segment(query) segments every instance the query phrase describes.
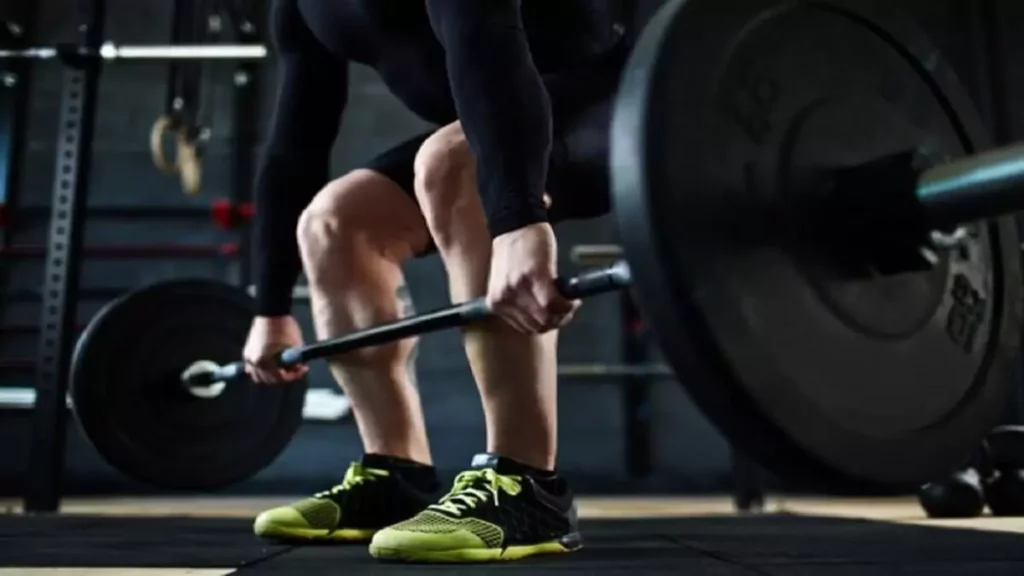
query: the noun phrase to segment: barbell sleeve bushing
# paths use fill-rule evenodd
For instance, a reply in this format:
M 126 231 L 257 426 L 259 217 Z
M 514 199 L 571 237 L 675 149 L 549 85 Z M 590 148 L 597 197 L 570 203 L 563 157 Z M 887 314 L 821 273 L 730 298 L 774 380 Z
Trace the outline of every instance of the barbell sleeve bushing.
M 418 314 L 391 322 L 346 334 L 336 338 L 304 346 L 286 349 L 277 356 L 277 363 L 284 367 L 293 366 L 310 360 L 328 357 L 424 334 L 466 326 L 494 315 L 484 297 L 434 311 Z M 556 285 L 563 296 L 574 300 L 628 288 L 632 281 L 631 269 L 624 260 L 605 268 L 589 271 L 571 278 L 556 280 Z M 244 362 L 240 361 L 221 366 L 214 370 L 182 374 L 182 381 L 186 386 L 195 387 L 207 386 L 215 382 L 228 381 L 241 377 L 245 372 Z
M 929 168 L 918 177 L 915 194 L 928 223 L 940 229 L 953 229 L 958 225 L 984 220 L 1024 210 L 1024 145 L 1018 144 L 961 158 Z

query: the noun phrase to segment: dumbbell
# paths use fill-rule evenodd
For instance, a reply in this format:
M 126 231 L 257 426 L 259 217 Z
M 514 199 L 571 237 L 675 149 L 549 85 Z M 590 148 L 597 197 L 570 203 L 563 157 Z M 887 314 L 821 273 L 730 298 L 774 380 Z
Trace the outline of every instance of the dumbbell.
M 920 490 L 918 494 L 919 502 L 930 518 L 971 518 L 979 516 L 983 513 L 986 502 L 982 476 L 974 466 L 968 466 L 944 479 L 926 484 Z
M 993 516 L 1024 516 L 1024 426 L 1002 426 L 994 430 L 986 439 L 986 453 L 990 469 L 982 480 L 984 495 Z
M 942 480 L 927 484 L 919 491 L 919 501 L 930 518 L 967 518 L 979 516 L 984 510 L 986 503 L 993 516 L 1024 516 L 1024 426 L 1002 426 L 992 431 L 970 465 Z

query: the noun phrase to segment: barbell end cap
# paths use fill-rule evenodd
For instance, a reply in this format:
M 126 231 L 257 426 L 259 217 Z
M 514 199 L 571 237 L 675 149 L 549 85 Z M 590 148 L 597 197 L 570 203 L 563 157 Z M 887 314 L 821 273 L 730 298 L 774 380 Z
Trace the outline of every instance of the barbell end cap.
M 212 367 L 205 365 L 205 361 L 198 361 L 191 364 L 183 370 L 180 376 L 181 382 L 186 388 L 205 386 L 214 381 L 212 377 L 216 370 L 217 366 Z
M 184 387 L 189 394 L 202 399 L 213 399 L 220 395 L 226 387 L 226 381 L 231 379 L 234 365 L 220 366 L 215 362 L 208 360 L 197 360 L 188 366 L 182 373 L 180 377 Z

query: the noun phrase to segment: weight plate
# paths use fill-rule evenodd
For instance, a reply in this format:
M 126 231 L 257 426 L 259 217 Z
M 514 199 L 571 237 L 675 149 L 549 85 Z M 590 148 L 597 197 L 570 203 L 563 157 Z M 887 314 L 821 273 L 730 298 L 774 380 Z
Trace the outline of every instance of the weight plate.
M 729 439 L 773 472 L 821 489 L 890 489 L 919 484 L 951 472 L 967 461 L 1004 410 L 1020 329 L 1022 292 L 1016 232 L 1010 219 L 974 226 L 971 240 L 926 272 L 854 279 L 837 272 L 828 251 L 805 240 L 793 242 L 801 222 L 782 219 L 794 202 L 820 198 L 821 191 L 805 184 L 808 176 L 916 148 L 932 158 L 958 157 L 984 146 L 984 132 L 966 94 L 936 49 L 903 20 L 853 2 L 784 2 L 780 0 L 735 0 L 725 11 L 716 0 L 670 0 L 647 27 L 629 63 L 617 105 L 612 141 L 613 187 L 620 234 L 634 272 L 639 299 L 669 359 L 694 400 Z
M 88 439 L 109 463 L 131 478 L 157 486 L 180 489 L 217 489 L 248 479 L 273 462 L 289 442 L 301 422 L 306 386 L 304 382 L 283 386 L 256 386 L 245 380 L 227 383 L 216 397 L 203 399 L 185 389 L 180 380 L 181 373 L 196 360 L 207 360 L 222 364 L 239 359 L 254 313 L 253 301 L 241 290 L 219 282 L 207 280 L 182 280 L 156 284 L 112 301 L 97 314 L 80 337 L 73 356 L 70 388 L 74 413 Z

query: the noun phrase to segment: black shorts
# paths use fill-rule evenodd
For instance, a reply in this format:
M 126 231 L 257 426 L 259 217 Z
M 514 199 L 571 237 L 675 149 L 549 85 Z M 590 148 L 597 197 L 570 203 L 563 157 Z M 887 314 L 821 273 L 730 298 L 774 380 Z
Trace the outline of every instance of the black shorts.
M 552 105 L 553 127 L 553 141 L 546 191 L 550 198 L 549 221 L 554 224 L 562 221 L 593 218 L 607 214 L 611 207 L 609 183 L 608 149 L 614 99 L 625 54 L 625 48 L 612 53 L 599 65 L 546 82 Z M 399 144 L 380 154 L 361 167 L 385 175 L 414 199 L 414 159 L 422 144 L 434 132 L 426 132 Z

